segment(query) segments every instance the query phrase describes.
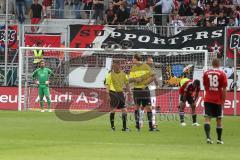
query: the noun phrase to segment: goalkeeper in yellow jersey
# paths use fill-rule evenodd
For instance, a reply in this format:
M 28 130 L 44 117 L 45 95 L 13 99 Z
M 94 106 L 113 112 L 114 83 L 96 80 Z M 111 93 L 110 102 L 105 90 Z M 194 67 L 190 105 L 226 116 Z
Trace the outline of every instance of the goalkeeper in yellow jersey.
M 117 109 L 121 109 L 122 113 L 122 118 L 123 126 L 122 131 L 129 131 L 129 129 L 127 127 L 127 112 L 125 104 L 125 99 L 123 91 L 124 91 L 124 87 L 126 87 L 128 92 L 130 91 L 128 83 L 129 83 L 128 80 L 127 76 L 120 68 L 120 62 L 116 60 L 112 62 L 113 63 L 111 72 L 107 75 L 105 84 L 106 86 L 107 91 L 109 95 L 111 111 L 110 112 L 110 122 L 112 130 L 115 131 L 114 118 L 115 120 L 115 110 Z
M 46 97 L 48 106 L 48 111 L 51 112 L 52 112 L 51 107 L 50 95 L 49 88 L 49 77 L 54 74 L 53 73 L 49 68 L 45 67 L 45 63 L 46 62 L 42 61 L 40 63 L 40 68 L 36 69 L 33 73 L 32 76 L 35 81 L 36 79 L 36 83 L 38 86 L 38 92 L 40 100 L 41 113 L 42 112 L 44 112 L 44 99 L 43 101 L 44 96 Z
M 155 80 L 155 75 L 151 67 L 145 63 L 142 62 L 141 57 L 140 55 L 136 54 L 135 54 L 133 58 L 133 65 L 130 71 L 130 77 L 129 81 L 132 82 L 133 82 L 133 97 L 136 108 L 134 113 L 135 115 L 136 127 L 140 132 L 140 127 L 139 120 L 141 107 L 144 108 L 146 108 L 147 112 L 147 116 L 149 124 L 149 131 L 158 131 L 158 129 L 154 128 L 153 125 L 152 121 L 152 117 L 151 100 L 150 91 L 148 87 L 148 84 Z

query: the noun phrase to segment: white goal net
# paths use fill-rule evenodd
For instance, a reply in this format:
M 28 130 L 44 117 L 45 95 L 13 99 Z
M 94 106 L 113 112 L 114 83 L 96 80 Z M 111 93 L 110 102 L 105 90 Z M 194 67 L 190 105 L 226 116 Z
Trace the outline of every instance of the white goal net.
M 28 47 L 21 47 L 19 54 L 19 69 L 18 74 L 19 100 L 23 103 L 19 103 L 19 110 L 40 109 L 37 85 L 33 82 L 32 74 L 36 66 L 33 65 L 33 50 L 38 49 L 44 50 L 44 61 L 46 62 L 46 66 L 52 70 L 54 75 L 50 77 L 50 94 L 51 104 L 53 109 L 72 110 L 86 110 L 97 109 L 100 111 L 108 111 L 109 107 L 104 84 L 104 80 L 111 67 L 112 60 L 117 59 L 121 62 L 121 67 L 124 72 L 128 74 L 132 66 L 132 61 L 133 55 L 137 53 L 142 55 L 142 60 L 145 64 L 146 59 L 150 56 L 153 60 L 151 66 L 155 72 L 161 87 L 158 90 L 152 83 L 149 87 L 152 93 L 152 105 L 156 107 L 161 113 L 170 113 L 177 112 L 178 100 L 178 89 L 181 78 L 186 77 L 193 79 L 197 79 L 201 80 L 203 72 L 207 67 L 211 56 L 208 52 L 203 50 L 199 51 L 195 50 L 168 50 L 146 49 L 120 49 L 110 50 L 98 49 L 76 48 L 50 48 Z M 130 111 L 135 105 L 129 102 L 128 102 Z M 203 109 L 199 106 L 199 112 Z M 203 102 L 200 98 L 199 103 Z

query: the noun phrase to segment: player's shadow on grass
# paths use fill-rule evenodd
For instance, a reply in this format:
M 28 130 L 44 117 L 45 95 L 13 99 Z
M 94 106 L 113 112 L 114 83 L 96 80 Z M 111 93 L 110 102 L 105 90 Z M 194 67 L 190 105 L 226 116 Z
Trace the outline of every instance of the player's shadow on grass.
M 94 119 L 95 119 L 106 114 L 108 114 L 111 109 L 109 103 L 109 99 L 106 98 L 107 94 L 105 90 L 101 89 L 94 89 L 95 92 L 99 94 L 98 101 L 99 101 L 96 107 L 94 108 L 87 108 L 90 110 L 86 111 L 80 111 L 78 110 L 83 108 L 79 107 L 81 108 L 76 108 L 74 107 L 76 102 L 74 102 L 73 97 L 70 101 L 62 102 L 58 102 L 55 108 L 55 115 L 60 119 L 64 121 L 88 121 Z M 82 90 L 76 89 L 77 90 L 72 89 L 68 89 L 68 90 L 67 94 L 65 91 L 67 90 L 61 90 L 55 89 L 55 92 L 60 92 L 58 93 L 59 95 L 64 94 L 71 95 L 71 96 L 76 98 Z M 169 90 L 163 90 L 161 91 L 156 92 L 156 93 L 157 96 L 163 94 L 169 95 Z M 135 107 L 133 106 L 129 106 L 128 109 L 132 109 Z M 167 115 L 167 119 L 169 118 Z M 166 118 L 165 116 L 164 120 Z M 75 110 L 72 109 L 74 108 Z M 162 118 L 164 117 L 159 117 Z
M 99 89 L 94 89 L 94 93 L 95 92 L 99 95 L 98 100 L 98 102 L 94 105 L 97 105 L 93 108 L 89 107 L 86 107 L 87 111 L 82 111 L 78 110 L 82 107 L 78 108 L 73 107 L 76 106 L 76 99 L 80 94 L 80 92 L 83 90 L 75 89 L 77 90 L 72 89 L 68 89 L 72 91 L 70 93 L 70 91 L 66 93 L 65 90 L 62 90 L 63 93 L 60 92 L 62 91 L 57 89 L 54 91 L 59 93 L 57 94 L 67 94 L 67 98 L 70 94 L 72 98 L 73 99 L 63 102 L 58 102 L 55 108 L 55 115 L 60 119 L 64 121 L 88 121 L 97 118 L 106 114 L 110 111 L 110 110 L 106 96 L 107 94 L 105 90 Z M 77 105 L 81 105 L 80 102 Z
M 71 111 L 70 109 L 68 110 L 60 110 L 56 109 L 55 113 L 58 118 L 64 121 L 87 121 L 97 118 L 106 114 L 108 112 L 101 112 L 96 109 L 88 111 L 81 111 L 83 112 L 75 111 Z

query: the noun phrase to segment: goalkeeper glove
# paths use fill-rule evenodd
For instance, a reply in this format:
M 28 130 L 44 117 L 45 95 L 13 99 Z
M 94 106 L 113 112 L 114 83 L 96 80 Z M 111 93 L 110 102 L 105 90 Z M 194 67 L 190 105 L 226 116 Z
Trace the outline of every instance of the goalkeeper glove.
M 47 81 L 45 83 L 46 85 L 50 85 L 48 84 L 51 82 Z

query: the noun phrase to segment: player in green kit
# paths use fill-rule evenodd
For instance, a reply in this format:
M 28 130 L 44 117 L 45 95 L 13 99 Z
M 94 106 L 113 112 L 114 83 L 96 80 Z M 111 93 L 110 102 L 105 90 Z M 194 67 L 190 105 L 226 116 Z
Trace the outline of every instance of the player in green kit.
M 49 88 L 49 77 L 54 74 L 53 73 L 49 68 L 45 67 L 45 63 L 46 62 L 42 61 L 40 63 L 40 68 L 39 68 L 34 71 L 32 76 L 35 81 L 36 79 L 36 83 L 38 86 L 38 93 L 40 98 L 40 102 L 41 112 L 44 112 L 44 99 L 43 101 L 44 96 L 46 97 L 48 106 L 48 111 L 51 112 L 52 112 L 51 107 L 50 95 Z

